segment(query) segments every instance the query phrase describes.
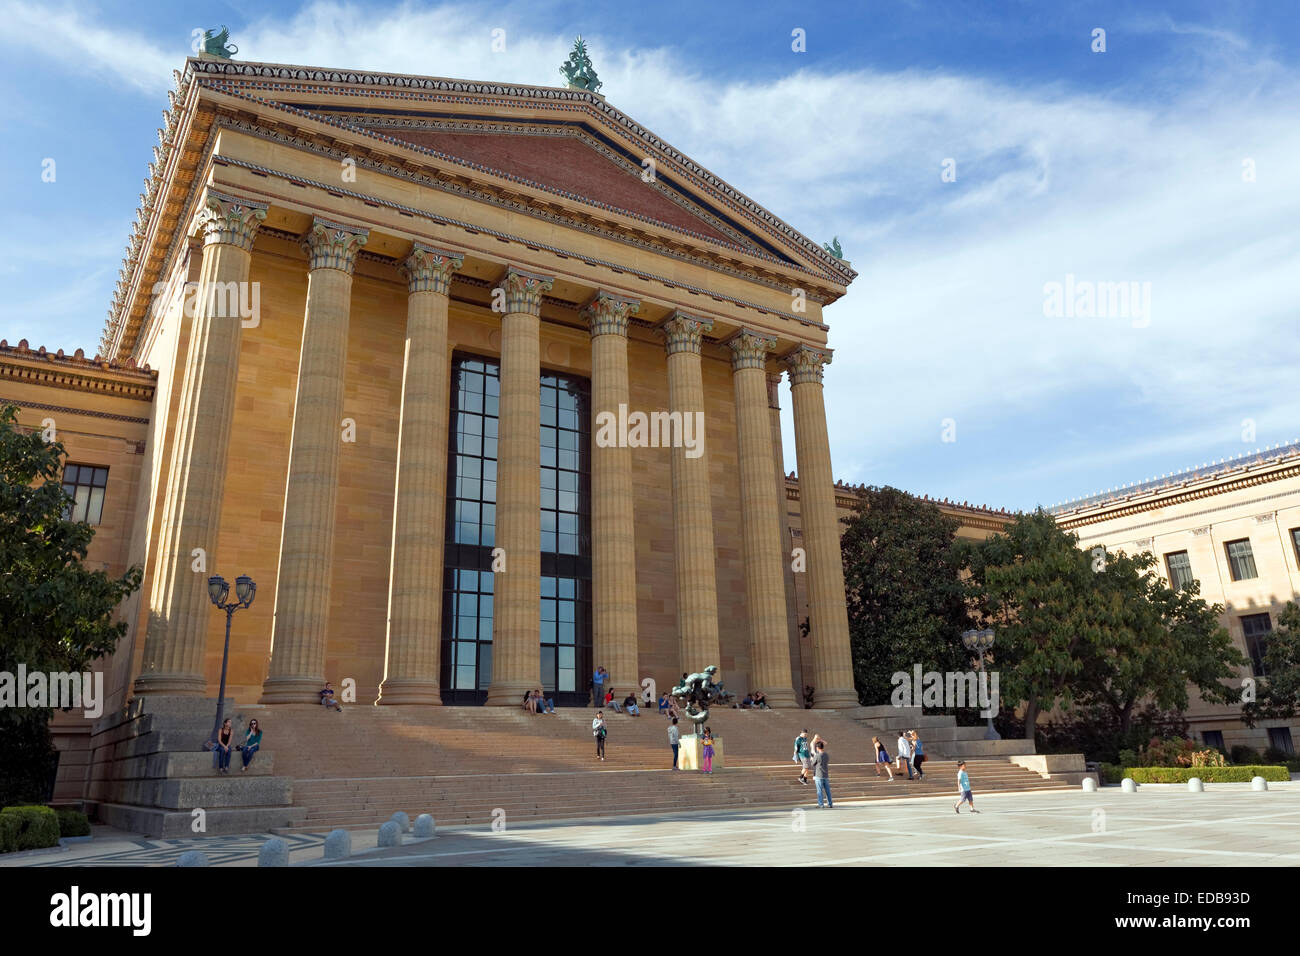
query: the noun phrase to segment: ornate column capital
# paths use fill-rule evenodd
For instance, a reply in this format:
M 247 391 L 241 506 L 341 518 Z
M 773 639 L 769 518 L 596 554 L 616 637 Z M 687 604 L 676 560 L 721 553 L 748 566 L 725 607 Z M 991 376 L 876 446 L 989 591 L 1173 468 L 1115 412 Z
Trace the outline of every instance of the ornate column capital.
M 692 352 L 700 355 L 703 334 L 712 330 L 713 326 L 712 320 L 687 314 L 679 310 L 674 312 L 656 327 L 666 338 L 666 352 L 670 355 L 680 352 Z
M 267 215 L 267 204 L 241 199 L 209 189 L 205 193 L 200 207 L 195 216 L 191 232 L 201 231 L 204 245 L 223 244 L 233 245 L 247 252 L 251 252 L 258 227 Z
M 551 290 L 553 286 L 554 278 L 525 272 L 510 266 L 496 288 L 503 290 L 505 301 L 505 314 L 520 313 L 539 316 L 543 294 Z
M 766 377 L 768 393 L 769 409 L 780 410 L 779 389 L 782 373 L 778 371 L 774 373 L 769 372 Z
M 732 351 L 732 368 L 734 372 L 744 369 L 766 369 L 766 354 L 776 348 L 776 339 L 771 336 L 745 328 L 741 329 L 729 338 L 725 344 L 729 345 Z
M 399 265 L 399 272 L 408 280 L 408 293 L 430 291 L 445 295 L 449 292 L 453 272 L 461 268 L 464 260 L 463 254 L 446 252 L 415 243 L 411 252 Z
M 582 311 L 590 320 L 590 333 L 592 338 L 606 334 L 627 335 L 630 315 L 637 313 L 640 308 L 640 301 L 622 298 L 599 290 L 594 298 Z
M 801 345 L 780 359 L 787 368 L 792 386 L 806 383 L 821 384 L 823 379 L 823 367 L 831 362 L 832 350 L 805 345 Z
M 317 218 L 301 241 L 301 247 L 309 256 L 311 270 L 326 268 L 336 269 L 351 275 L 354 269 L 357 252 L 366 244 L 369 230 L 362 227 L 340 224 Z

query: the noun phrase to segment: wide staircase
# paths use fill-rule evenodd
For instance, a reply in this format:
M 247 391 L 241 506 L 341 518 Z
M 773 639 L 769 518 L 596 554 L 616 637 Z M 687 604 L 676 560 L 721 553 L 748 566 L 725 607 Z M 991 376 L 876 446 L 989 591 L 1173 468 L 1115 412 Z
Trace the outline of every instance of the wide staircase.
M 306 812 L 299 824 L 283 830 L 321 832 L 337 827 L 374 828 L 399 810 L 411 815 L 430 812 L 439 825 L 488 825 L 495 820 L 552 819 L 677 811 L 815 805 L 814 787 L 799 785 L 791 758 L 793 740 L 803 726 L 825 738 L 832 756 L 831 788 L 836 801 L 956 794 L 956 763 L 936 744 L 922 780 L 877 776 L 871 752 L 872 721 L 833 711 L 715 711 L 708 722 L 722 742 L 725 768 L 711 775 L 671 771 L 666 719 L 652 712 L 636 717 L 608 713 L 607 760 L 597 762 L 590 724 L 593 710 L 577 707 L 541 717 L 510 708 L 347 706 L 342 714 L 307 704 L 241 707 L 242 718 L 259 717 L 266 735 L 264 748 L 274 752 L 276 773 L 293 778 L 293 804 Z M 978 792 L 1064 788 L 1070 783 L 1045 777 L 1002 756 L 966 757 L 973 787 Z

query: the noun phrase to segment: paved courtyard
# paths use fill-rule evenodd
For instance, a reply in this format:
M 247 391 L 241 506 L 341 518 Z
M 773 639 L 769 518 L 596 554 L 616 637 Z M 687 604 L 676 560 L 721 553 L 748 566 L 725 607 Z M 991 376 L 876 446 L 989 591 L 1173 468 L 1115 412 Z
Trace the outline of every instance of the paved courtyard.
M 689 864 L 791 866 L 875 865 L 890 866 L 1066 865 L 1143 866 L 1300 865 L 1300 782 L 1294 781 L 1261 794 L 1242 785 L 1224 785 L 1193 795 L 1178 787 L 1145 787 L 1132 795 L 1111 787 L 1092 794 L 1080 790 L 976 795 L 977 815 L 952 813 L 952 797 L 842 803 L 833 810 L 746 810 L 511 824 L 496 832 L 488 826 L 444 830 L 431 840 L 411 840 L 399 848 L 376 849 L 376 830 L 353 832 L 353 857 L 346 862 L 322 861 L 322 835 L 289 835 L 292 866 L 648 866 Z M 97 828 L 96 840 L 57 851 L 38 851 L 5 859 L 0 866 L 168 866 L 187 849 L 204 849 L 214 866 L 255 866 L 257 850 L 266 835 L 154 840 Z

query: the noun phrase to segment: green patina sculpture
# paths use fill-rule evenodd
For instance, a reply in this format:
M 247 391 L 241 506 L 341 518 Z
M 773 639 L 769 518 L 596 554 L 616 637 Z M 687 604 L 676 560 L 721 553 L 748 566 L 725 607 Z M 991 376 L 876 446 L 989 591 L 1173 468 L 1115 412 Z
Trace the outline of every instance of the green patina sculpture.
M 709 714 L 708 706 L 712 704 L 724 704 L 735 696 L 730 692 L 725 690 L 722 682 L 713 682 L 713 675 L 717 673 L 718 667 L 711 665 L 702 672 L 687 675 L 682 682 L 671 691 L 671 696 L 681 704 L 684 715 L 695 723 L 695 733 L 699 733 Z
M 578 36 L 568 59 L 560 69 L 561 74 L 565 77 L 569 88 L 585 90 L 594 93 L 598 91 L 602 85 L 587 53 L 584 41 Z
M 238 53 L 238 48 L 232 45 L 228 47 L 229 30 L 223 25 L 219 34 L 210 29 L 205 31 L 203 37 L 203 53 L 227 59 Z
M 831 244 L 823 243 L 823 248 L 836 258 L 842 260 L 844 257 L 837 235 L 833 239 Z

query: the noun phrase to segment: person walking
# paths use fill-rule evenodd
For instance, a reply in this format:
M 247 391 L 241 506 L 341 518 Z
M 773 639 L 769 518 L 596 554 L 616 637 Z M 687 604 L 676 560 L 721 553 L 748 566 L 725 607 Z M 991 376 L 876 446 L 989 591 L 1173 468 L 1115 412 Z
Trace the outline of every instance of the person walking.
M 956 813 L 960 814 L 960 807 L 962 803 L 969 803 L 971 812 L 978 813 L 974 806 L 970 782 L 966 769 L 966 761 L 958 761 L 958 784 L 961 797 L 954 808 Z
M 906 764 L 907 772 L 909 781 L 913 778 L 913 773 L 911 763 L 911 757 L 910 742 L 906 731 L 902 731 L 897 741 L 897 750 L 896 759 L 897 765 L 896 769 L 902 770 L 904 764 Z
M 250 720 L 243 743 L 238 747 L 242 756 L 242 764 L 241 773 L 246 771 L 255 754 L 260 748 L 262 733 L 259 722 L 255 718 Z
M 606 723 L 603 715 L 603 711 L 598 711 L 592 722 L 593 735 L 596 742 L 596 758 L 604 762 L 607 731 Z
M 825 803 L 827 810 L 833 808 L 829 779 L 829 755 L 824 741 L 818 739 L 815 744 L 815 752 L 812 759 L 819 809 L 823 806 L 823 795 L 825 798 Z
M 668 738 L 673 757 L 672 762 L 672 770 L 675 771 L 679 770 L 679 762 L 678 764 L 680 741 L 680 732 L 678 726 L 678 719 L 674 717 L 668 729 Z
M 918 779 L 923 779 L 923 772 L 922 765 L 925 759 L 923 751 L 923 746 L 917 731 L 913 730 L 910 734 L 912 749 L 912 763 L 917 775 Z
M 808 738 L 808 731 L 805 727 L 795 739 L 793 759 L 800 764 L 801 768 L 798 779 L 802 785 L 808 785 L 808 772 L 812 769 L 811 750 Z
M 893 781 L 893 771 L 890 765 L 890 758 L 883 744 L 878 737 L 872 737 L 872 744 L 875 751 L 875 767 L 877 779 L 881 774 L 882 766 L 889 780 Z
M 711 733 L 711 729 L 706 725 L 701 739 L 702 743 L 702 772 L 708 774 L 712 773 L 712 763 L 715 752 L 714 745 L 714 739 Z

